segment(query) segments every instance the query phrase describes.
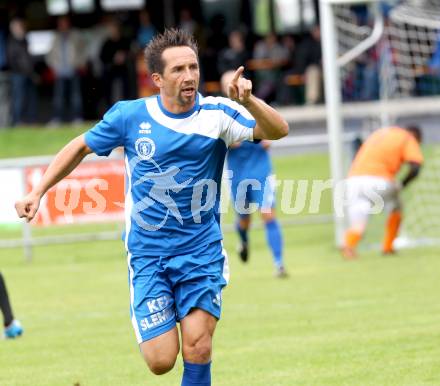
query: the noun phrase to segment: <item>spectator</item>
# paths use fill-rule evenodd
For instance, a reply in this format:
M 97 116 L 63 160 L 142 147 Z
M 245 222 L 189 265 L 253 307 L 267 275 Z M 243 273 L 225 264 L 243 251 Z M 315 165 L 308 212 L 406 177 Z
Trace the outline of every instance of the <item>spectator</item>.
M 376 47 L 368 50 L 359 58 L 361 62 L 359 69 L 360 70 L 361 84 L 362 86 L 359 93 L 360 95 L 360 99 L 364 101 L 373 100 L 377 100 L 379 97 L 379 91 L 380 87 L 379 82 L 379 64 Z
M 6 43 L 6 39 L 7 33 L 6 28 L 3 27 L 3 17 L 1 17 L 0 22 L 0 72 L 6 70 L 7 62 Z M 4 20 L 6 25 L 7 25 L 7 22 L 8 21 Z
M 437 40 L 433 54 L 428 64 L 430 72 L 435 75 L 440 76 L 440 32 L 437 37 Z
M 194 34 L 198 28 L 198 24 L 193 18 L 190 10 L 185 8 L 183 9 L 182 9 L 180 13 L 180 17 L 179 28 L 186 32 L 190 34 Z
M 242 32 L 238 30 L 233 30 L 229 35 L 228 40 L 229 44 L 228 47 L 222 50 L 219 55 L 218 62 L 218 70 L 221 75 L 231 70 L 235 70 L 246 63 L 250 56 L 246 48 Z
M 103 77 L 104 91 L 107 107 L 108 108 L 118 100 L 130 98 L 130 88 L 128 63 L 130 52 L 130 41 L 122 37 L 119 23 L 115 21 L 111 21 L 108 25 L 109 31 L 109 38 L 104 42 L 100 56 L 103 66 Z
M 151 22 L 150 16 L 147 10 L 142 10 L 139 14 L 139 20 L 140 24 L 139 29 L 137 35 L 137 43 L 141 50 L 145 47 L 156 34 L 157 33 L 155 28 Z
M 427 83 L 423 91 L 423 95 L 440 95 L 440 33 L 438 33 L 437 38 L 437 42 L 435 43 L 435 47 L 431 58 L 428 63 L 428 73 L 424 77 L 425 83 Z
M 9 76 L 7 72 L 7 56 L 6 41 L 7 31 L 6 26 L 8 25 L 6 15 L 0 12 L 0 128 L 8 126 L 10 123 L 10 109 L 9 107 L 10 103 L 9 80 Z
M 282 45 L 286 51 L 287 55 L 287 61 L 285 64 L 285 69 L 293 68 L 294 66 L 294 61 L 296 53 L 296 46 L 295 41 L 292 35 L 284 35 L 281 40 Z
M 188 8 L 183 8 L 180 12 L 179 17 L 178 28 L 183 30 L 193 35 L 198 45 L 200 51 L 204 51 L 208 49 L 206 39 L 206 30 L 193 16 L 191 12 Z
M 217 81 L 220 79 L 220 75 L 218 71 L 218 63 L 219 53 L 228 46 L 228 39 L 227 35 L 224 31 L 225 24 L 223 15 L 217 12 L 210 20 L 208 26 L 209 27 L 206 31 L 206 44 L 205 48 L 200 50 L 202 52 L 201 59 L 202 79 L 207 82 L 212 81 Z
M 27 122 L 34 122 L 36 114 L 36 94 L 35 83 L 37 78 L 34 69 L 34 64 L 28 50 L 28 43 L 26 39 L 26 28 L 23 20 L 19 18 L 15 18 L 10 23 L 10 35 L 7 44 L 7 58 L 11 75 L 11 88 L 12 116 L 11 123 L 13 127 L 23 122 L 25 117 L 25 113 L 27 113 Z
M 280 77 L 281 68 L 286 62 L 288 58 L 288 50 L 277 42 L 277 37 L 274 33 L 270 33 L 263 39 L 256 43 L 253 54 L 253 64 L 251 67 L 256 70 L 255 75 L 257 87 L 256 88 L 256 96 L 268 102 L 274 100 Z
M 304 75 L 305 81 L 305 99 L 307 104 L 314 104 L 319 103 L 322 99 L 322 65 L 321 61 L 322 57 L 321 50 L 320 27 L 317 25 L 312 28 L 310 35 L 301 42 L 298 47 L 298 53 L 296 56 L 296 68 L 295 72 L 298 74 Z
M 82 120 L 82 99 L 80 79 L 80 73 L 84 68 L 86 61 L 86 51 L 82 40 L 78 32 L 71 28 L 70 19 L 66 16 L 62 16 L 57 21 L 57 33 L 52 47 L 46 58 L 48 64 L 53 70 L 55 74 L 55 79 L 53 99 L 53 117 L 51 124 L 55 125 L 64 119 L 72 119 L 74 123 L 80 123 Z M 70 104 L 66 106 L 66 98 Z
M 110 19 L 107 15 L 102 17 L 100 21 L 90 29 L 87 31 L 89 36 L 86 35 L 87 41 L 87 57 L 90 62 L 92 75 L 97 79 L 101 79 L 103 71 L 102 64 L 100 57 L 101 50 L 105 42 L 109 37 L 109 30 L 107 26 Z
M 287 59 L 284 65 L 281 70 L 282 72 L 282 77 L 283 81 L 279 85 L 277 92 L 276 98 L 279 103 L 283 105 L 289 104 L 293 102 L 297 102 L 298 98 L 295 97 L 292 89 L 292 85 L 289 80 L 290 76 L 294 75 L 295 62 L 296 50 L 296 45 L 293 36 L 289 35 L 284 35 L 282 38 L 282 45 L 287 53 Z

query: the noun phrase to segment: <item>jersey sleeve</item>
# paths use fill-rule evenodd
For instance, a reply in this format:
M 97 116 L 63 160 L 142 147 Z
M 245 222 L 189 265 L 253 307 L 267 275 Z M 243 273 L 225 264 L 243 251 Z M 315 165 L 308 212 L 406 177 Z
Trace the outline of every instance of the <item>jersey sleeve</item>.
M 416 140 L 411 134 L 408 139 L 405 143 L 403 149 L 403 153 L 402 157 L 405 162 L 413 162 L 421 164 L 423 163 L 423 155 L 419 144 Z
M 118 102 L 107 111 L 101 121 L 88 131 L 85 134 L 85 141 L 88 147 L 96 154 L 102 156 L 108 156 L 113 149 L 124 144 L 124 136 L 125 130 L 123 117 L 120 110 L 121 102 Z
M 220 136 L 225 142 L 228 147 L 231 143 L 240 142 L 246 140 L 253 141 L 253 131 L 256 125 L 256 121 L 248 111 L 244 107 L 237 103 L 226 98 L 222 98 L 221 108 L 220 127 L 221 132 Z

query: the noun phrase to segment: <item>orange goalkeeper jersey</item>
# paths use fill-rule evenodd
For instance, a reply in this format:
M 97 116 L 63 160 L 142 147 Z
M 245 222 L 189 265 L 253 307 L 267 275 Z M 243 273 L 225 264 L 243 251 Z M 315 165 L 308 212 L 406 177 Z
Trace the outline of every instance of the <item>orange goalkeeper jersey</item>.
M 364 143 L 359 150 L 353 162 L 348 176 L 373 176 L 382 177 L 389 180 L 393 180 L 403 163 L 408 162 L 423 163 L 423 156 L 419 144 L 410 132 L 400 127 L 389 127 L 380 129 L 374 132 Z

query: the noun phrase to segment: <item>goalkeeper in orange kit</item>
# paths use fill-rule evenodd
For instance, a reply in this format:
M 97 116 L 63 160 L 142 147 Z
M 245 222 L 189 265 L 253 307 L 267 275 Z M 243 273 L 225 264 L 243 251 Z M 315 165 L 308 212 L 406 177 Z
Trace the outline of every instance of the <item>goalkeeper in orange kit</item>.
M 347 180 L 348 212 L 349 226 L 346 231 L 342 251 L 344 257 L 350 259 L 356 257 L 356 248 L 365 231 L 369 215 L 372 211 L 372 197 L 380 198 L 389 214 L 386 225 L 386 229 L 381 251 L 385 254 L 394 253 L 393 242 L 397 236 L 402 218 L 402 207 L 399 195 L 401 189 L 405 187 L 418 176 L 423 162 L 423 157 L 420 147 L 422 136 L 421 130 L 416 126 L 409 126 L 405 128 L 397 127 L 382 128 L 376 131 L 368 138 L 359 150 L 352 164 Z M 403 164 L 409 164 L 409 171 L 400 182 L 394 178 Z

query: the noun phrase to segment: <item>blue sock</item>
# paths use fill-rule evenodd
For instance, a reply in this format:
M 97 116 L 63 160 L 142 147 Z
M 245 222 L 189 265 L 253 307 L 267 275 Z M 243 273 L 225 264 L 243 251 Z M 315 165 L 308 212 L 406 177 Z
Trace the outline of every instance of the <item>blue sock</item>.
M 195 364 L 184 361 L 184 369 L 181 386 L 211 386 L 211 362 L 204 364 Z
M 280 227 L 278 221 L 275 219 L 265 223 L 266 231 L 266 238 L 272 252 L 274 264 L 278 267 L 283 266 L 282 249 L 282 236 Z
M 240 225 L 238 221 L 236 223 L 236 229 L 239 235 L 240 239 L 242 243 L 248 243 L 248 233 L 247 229 L 244 229 L 240 228 Z

